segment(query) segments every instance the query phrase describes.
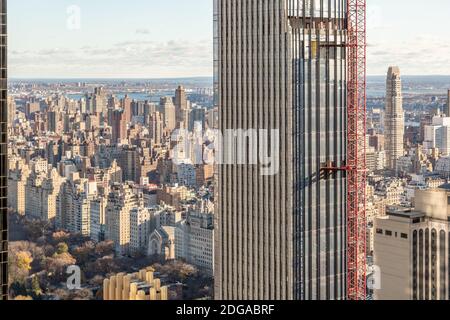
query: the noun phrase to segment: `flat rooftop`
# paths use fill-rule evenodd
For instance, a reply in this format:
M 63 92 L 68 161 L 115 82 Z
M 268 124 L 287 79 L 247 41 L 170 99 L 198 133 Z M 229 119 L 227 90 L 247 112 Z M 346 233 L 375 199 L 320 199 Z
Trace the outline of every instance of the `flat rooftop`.
M 425 214 L 419 211 L 416 211 L 410 208 L 391 206 L 392 207 L 387 207 L 386 214 L 389 216 L 404 218 L 411 219 L 421 218 L 425 217 Z
M 446 184 L 444 184 L 439 187 L 439 189 L 446 190 L 446 191 L 450 191 L 450 184 L 448 183 Z

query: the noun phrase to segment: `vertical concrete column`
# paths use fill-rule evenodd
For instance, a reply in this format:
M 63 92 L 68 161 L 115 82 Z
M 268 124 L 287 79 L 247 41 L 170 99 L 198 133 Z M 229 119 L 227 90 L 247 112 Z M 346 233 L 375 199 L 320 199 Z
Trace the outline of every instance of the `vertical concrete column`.
M 116 297 L 115 295 L 116 300 L 123 300 L 122 296 L 123 286 L 123 281 L 124 275 L 125 274 L 121 273 L 116 276 Z
M 116 284 L 116 276 L 112 276 L 110 279 L 109 294 L 110 301 L 111 300 L 116 300 L 115 296 Z
M 161 287 L 160 294 L 160 300 L 164 300 L 164 301 L 168 300 L 168 288 L 166 286 L 162 286 L 164 287 Z
M 110 290 L 110 281 L 109 279 L 105 279 L 103 282 L 103 300 L 107 301 L 110 300 L 110 294 L 109 296 Z
M 142 270 L 140 270 L 139 273 L 139 279 L 142 281 L 146 281 L 146 270 L 144 269 Z
M 154 277 L 153 272 L 149 271 L 147 271 L 146 274 L 146 280 L 147 284 L 151 285 L 153 283 Z
M 150 288 L 149 295 L 150 300 L 153 301 L 157 300 L 157 296 L 155 288 Z
M 137 295 L 137 300 L 141 301 L 146 300 L 146 296 L 144 291 L 140 290 Z
M 130 300 L 130 288 L 131 278 L 128 274 L 126 277 L 125 275 L 123 282 L 124 280 L 123 288 L 123 292 L 122 296 L 123 300 Z
M 161 280 L 154 277 L 154 268 L 149 267 L 139 271 L 139 272 L 131 274 L 120 273 L 109 278 L 103 281 L 103 300 L 109 301 L 120 300 L 126 301 L 127 300 L 168 300 L 168 286 L 161 287 Z M 148 296 L 145 290 L 139 290 L 138 284 L 144 282 L 150 287 Z
M 153 286 L 158 293 L 160 291 L 161 283 L 160 279 L 154 279 L 153 282 Z
M 128 300 L 136 300 L 137 296 L 137 285 L 136 283 L 132 283 L 130 286 L 130 299 Z

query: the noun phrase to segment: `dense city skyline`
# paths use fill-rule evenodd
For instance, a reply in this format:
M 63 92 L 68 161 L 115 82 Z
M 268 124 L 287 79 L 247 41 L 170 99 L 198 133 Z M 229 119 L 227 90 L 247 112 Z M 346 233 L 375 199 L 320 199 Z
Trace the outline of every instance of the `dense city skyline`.
M 17 0 L 10 3 L 10 78 L 171 78 L 201 76 L 212 76 L 212 0 L 197 0 L 195 4 L 180 0 L 158 1 L 154 0 L 148 1 L 135 0 L 126 5 L 120 2 L 108 1 L 65 0 L 56 2 L 51 0 L 35 1 Z M 440 7 L 432 16 L 424 15 L 419 1 L 408 1 L 408 15 L 398 15 L 406 1 L 370 0 L 368 4 L 368 75 L 383 75 L 388 65 L 395 65 L 402 61 L 402 75 L 450 75 L 450 46 L 439 39 L 449 37 L 445 14 L 450 11 L 450 2 L 443 0 L 430 0 L 429 7 Z M 74 5 L 80 8 L 80 29 L 72 30 L 66 26 L 71 15 L 66 12 Z M 419 32 L 410 32 L 416 28 L 415 21 L 422 22 Z M 426 59 L 427 69 L 422 67 Z
M 399 14 L 406 1 L 366 0 L 204 0 L 193 2 L 174 0 L 89 1 L 85 0 L 11 0 L 6 31 L 6 0 L 0 0 L 0 300 L 219 300 L 232 301 L 277 300 L 450 300 L 450 59 L 450 46 L 442 41 L 448 34 L 444 11 L 450 12 L 448 0 L 429 0 L 429 5 L 441 6 L 434 16 L 426 18 L 418 0 L 409 1 L 409 14 Z M 242 315 L 263 315 L 261 306 L 249 306 Z M 222 313 L 236 314 L 233 303 L 224 302 Z M 190 315 L 187 302 L 177 314 Z M 207 308 L 190 309 L 208 315 Z

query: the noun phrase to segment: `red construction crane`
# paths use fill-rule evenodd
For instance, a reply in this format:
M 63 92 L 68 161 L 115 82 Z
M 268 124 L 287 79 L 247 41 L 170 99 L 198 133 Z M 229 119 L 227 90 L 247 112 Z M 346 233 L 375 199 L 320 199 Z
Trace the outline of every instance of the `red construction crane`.
M 345 171 L 347 176 L 347 300 L 366 300 L 366 187 L 367 179 L 366 156 L 366 0 L 347 0 L 347 41 L 346 45 L 347 55 L 347 157 L 345 167 L 336 167 L 334 163 L 330 162 L 321 170 L 326 172 Z
M 366 0 L 347 0 L 347 27 L 348 31 L 347 40 L 348 78 L 347 87 L 348 94 L 347 99 L 347 159 L 346 163 L 347 179 L 347 300 L 366 300 L 366 185 L 367 179 L 366 156 Z

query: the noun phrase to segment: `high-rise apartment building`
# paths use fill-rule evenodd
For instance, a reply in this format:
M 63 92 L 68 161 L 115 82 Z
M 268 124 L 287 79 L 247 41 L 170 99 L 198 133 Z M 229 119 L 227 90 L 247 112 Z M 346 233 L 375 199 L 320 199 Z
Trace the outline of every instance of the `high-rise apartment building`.
M 100 87 L 99 88 L 95 88 L 94 94 L 92 98 L 93 102 L 93 108 L 94 114 L 102 114 L 106 112 L 107 110 L 107 98 L 104 91 L 104 88 Z
M 138 148 L 135 146 L 123 145 L 118 151 L 118 165 L 122 168 L 123 176 L 123 181 L 130 181 L 139 182 L 139 178 L 137 173 L 139 164 L 140 157 Z
M 375 219 L 374 264 L 378 267 L 379 277 L 376 282 L 375 299 L 380 300 L 448 300 L 450 296 L 450 288 L 449 284 L 450 270 L 448 254 L 450 246 L 450 213 L 448 203 L 450 196 L 450 186 L 446 185 L 438 189 L 415 191 L 415 209 L 397 208 L 388 208 L 386 216 Z
M 276 175 L 262 176 L 262 166 L 225 164 L 218 167 L 217 215 L 215 225 L 215 294 L 217 299 L 285 299 L 289 300 L 344 299 L 346 283 L 346 180 L 343 172 L 336 172 L 323 177 L 320 170 L 326 166 L 341 167 L 345 165 L 346 149 L 346 0 L 320 1 L 274 0 L 244 1 L 216 0 L 214 5 L 215 35 L 215 85 L 219 110 L 219 128 L 221 132 L 232 129 L 278 130 L 280 139 L 269 143 L 278 143 L 280 147 L 274 156 L 279 157 L 280 167 Z
M 90 201 L 90 238 L 96 242 L 100 242 L 105 240 L 106 230 L 106 213 L 107 197 L 101 195 L 96 197 Z
M 90 181 L 87 179 L 79 177 L 79 173 L 72 173 L 62 186 L 57 198 L 57 210 L 56 223 L 57 227 L 65 229 L 74 234 L 80 234 L 84 236 L 90 236 L 91 214 L 90 204 L 97 194 L 97 185 L 95 181 Z
M 423 148 L 429 152 L 437 148 L 441 154 L 445 156 L 450 156 L 450 117 L 446 117 L 441 115 L 438 115 L 433 117 L 431 125 L 426 125 L 424 129 L 424 137 Z
M 154 143 L 157 144 L 161 144 L 162 140 L 163 140 L 164 130 L 164 122 L 162 114 L 159 112 L 153 112 L 149 118 L 149 126 L 150 136 Z
M 213 276 L 214 264 L 214 230 L 212 209 L 208 210 L 204 201 L 202 201 L 196 207 L 196 208 L 188 213 L 186 219 L 177 224 L 175 232 L 175 255 L 176 259 L 182 259 L 195 266 L 209 276 Z
M 197 125 L 201 125 L 201 129 L 205 131 L 206 115 L 206 109 L 204 108 L 196 108 L 190 110 L 189 117 L 188 129 L 191 133 L 195 130 L 195 126 Z
M 126 95 L 121 101 L 121 108 L 122 108 L 124 113 L 124 117 L 126 124 L 130 123 L 132 119 L 132 99 Z
M 119 142 L 121 142 L 125 139 L 127 139 L 127 122 L 126 117 L 127 117 L 126 113 L 122 110 L 112 110 L 111 113 L 112 141 L 113 145 Z
M 7 12 L 7 0 L 1 0 L 0 3 L 0 85 L 0 100 L 1 116 L 0 121 L 1 125 L 0 148 L 0 162 L 1 166 L 0 171 L 0 300 L 7 299 L 8 295 L 8 230 L 7 207 L 7 172 L 8 168 L 7 161 L 7 121 L 8 117 L 7 102 Z
M 130 218 L 131 210 L 139 206 L 139 199 L 133 192 L 132 186 L 127 183 L 125 184 L 114 184 L 108 197 L 108 202 L 106 208 L 106 239 L 114 241 L 117 254 L 126 255 L 130 253 Z
M 447 102 L 446 107 L 444 111 L 444 114 L 448 117 L 450 117 L 450 88 L 447 93 Z
M 188 107 L 188 102 L 185 88 L 181 86 L 179 86 L 176 90 L 175 95 L 175 99 L 174 103 L 176 108 L 177 127 L 180 123 L 185 123 L 186 119 L 186 117 L 189 113 L 188 112 L 189 105 Z
M 40 111 L 40 104 L 37 102 L 28 102 L 26 105 L 25 109 L 25 113 L 28 119 L 32 119 L 33 115 L 38 112 Z
M 147 252 L 147 246 L 149 241 L 149 237 L 151 232 L 151 220 L 153 216 L 151 211 L 147 208 L 141 207 L 136 207 L 131 210 L 130 215 L 130 253 L 138 255 L 138 254 Z
M 26 180 L 24 189 L 25 197 L 25 215 L 31 218 L 40 219 L 44 221 L 55 222 L 57 219 L 57 214 L 58 210 L 57 205 L 57 201 L 61 188 L 63 182 L 63 178 L 59 174 L 55 168 L 46 172 L 45 170 L 41 171 L 37 169 L 40 164 L 37 162 L 35 166 L 32 167 L 31 172 Z
M 171 97 L 162 97 L 160 100 L 160 109 L 163 113 L 164 117 L 164 122 L 165 128 L 170 134 L 176 127 L 176 110 L 175 106 Z
M 25 215 L 25 195 L 26 183 L 28 178 L 30 174 L 30 171 L 27 165 L 23 164 L 22 166 L 18 166 L 13 169 L 9 171 L 8 184 L 9 195 L 8 196 L 8 207 L 12 208 L 16 212 L 20 215 Z
M 404 155 L 404 127 L 405 123 L 403 105 L 402 88 L 402 84 L 400 70 L 398 67 L 390 67 L 388 71 L 386 87 L 386 98 L 385 121 L 385 145 L 387 161 L 387 166 L 389 169 L 396 170 L 396 164 L 398 159 Z
M 180 86 L 176 89 L 175 96 L 175 106 L 180 110 L 184 110 L 188 108 L 188 104 L 186 92 L 185 88 L 181 86 Z
M 7 106 L 8 114 L 8 127 L 12 127 L 14 122 L 17 110 L 17 105 L 16 105 L 14 97 L 10 96 L 8 96 L 7 102 L 8 108 Z

